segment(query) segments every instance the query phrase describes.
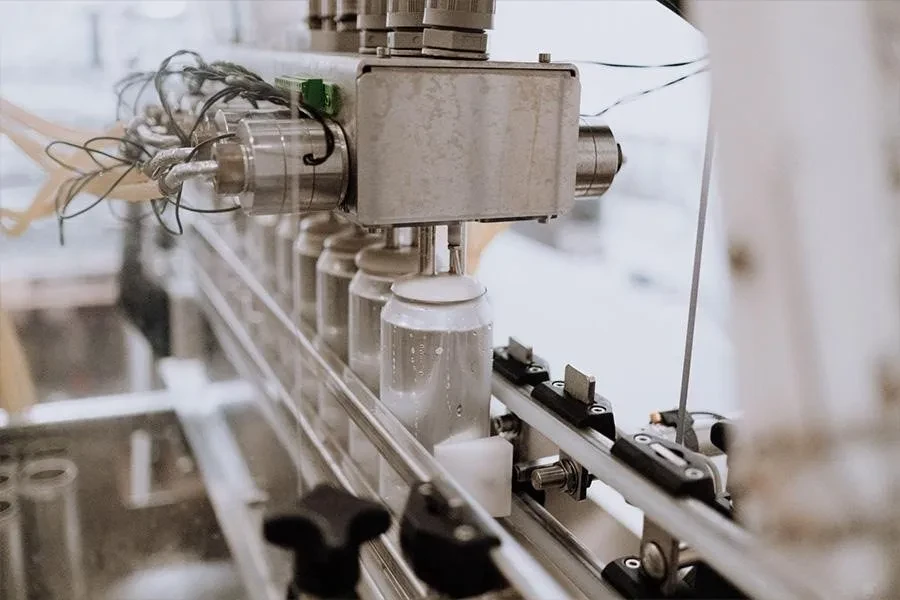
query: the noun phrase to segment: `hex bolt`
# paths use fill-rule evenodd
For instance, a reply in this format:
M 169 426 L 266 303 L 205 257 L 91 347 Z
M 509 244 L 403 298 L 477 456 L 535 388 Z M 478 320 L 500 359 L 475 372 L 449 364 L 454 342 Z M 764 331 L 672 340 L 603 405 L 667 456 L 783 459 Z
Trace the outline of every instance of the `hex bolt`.
M 476 530 L 471 526 L 466 524 L 457 526 L 454 530 L 454 536 L 458 541 L 467 542 L 473 540 L 476 536 Z
M 538 62 L 546 64 L 551 62 L 551 53 L 547 52 L 542 52 L 544 53 L 539 53 L 538 58 Z
M 656 580 L 661 580 L 665 578 L 668 568 L 666 559 L 660 547 L 655 542 L 646 542 L 641 549 L 641 565 L 645 573 L 650 577 Z
M 701 479 L 705 476 L 705 472 L 695 467 L 689 467 L 685 469 L 684 474 L 687 478 L 696 480 Z

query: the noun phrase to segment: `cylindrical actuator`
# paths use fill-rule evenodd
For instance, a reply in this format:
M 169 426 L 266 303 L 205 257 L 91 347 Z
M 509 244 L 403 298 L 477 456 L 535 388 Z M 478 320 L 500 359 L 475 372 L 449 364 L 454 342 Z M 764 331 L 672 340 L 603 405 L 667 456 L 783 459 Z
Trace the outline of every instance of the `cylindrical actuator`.
M 362 249 L 379 241 L 379 236 L 367 233 L 360 227 L 350 231 L 333 235 L 325 241 L 324 250 L 317 263 L 317 338 L 345 363 L 348 359 L 349 330 L 348 326 L 349 310 L 349 289 L 350 283 L 357 270 L 355 257 Z M 322 421 L 346 448 L 348 434 L 348 420 L 343 410 L 323 381 L 319 387 L 318 410 Z
M 577 150 L 576 185 L 576 197 L 599 197 L 607 191 L 623 163 L 621 148 L 618 144 L 610 128 L 598 118 L 587 117 L 580 119 Z
M 242 207 L 251 215 L 307 212 L 334 209 L 344 200 L 349 182 L 349 159 L 345 137 L 340 125 L 328 120 L 325 127 L 315 119 L 243 119 L 236 128 L 237 141 L 220 143 L 215 146 L 213 156 L 219 166 L 215 178 L 216 192 L 221 195 L 238 195 Z M 327 142 L 329 138 L 334 142 L 329 153 Z
M 418 250 L 413 247 L 399 247 L 390 241 L 368 247 L 359 252 L 356 257 L 357 272 L 350 283 L 349 328 L 349 366 L 372 392 L 378 395 L 381 367 L 381 311 L 391 296 L 391 287 L 398 278 L 415 273 L 418 267 Z M 351 422 L 349 426 L 349 452 L 363 474 L 370 477 L 372 485 L 377 485 L 378 453 L 362 432 Z
M 29 585 L 32 596 L 39 598 L 65 598 L 69 600 L 86 600 L 87 594 L 83 556 L 82 539 L 76 489 L 77 467 L 70 460 L 58 458 L 31 460 L 24 464 L 18 485 L 18 493 L 23 526 Z
M 325 241 L 330 235 L 350 229 L 350 225 L 332 212 L 315 214 L 302 218 L 299 223 L 299 232 L 293 248 L 292 272 L 292 318 L 298 326 L 316 327 L 316 311 L 317 281 L 316 264 L 323 251 Z M 295 401 L 306 398 L 305 408 L 316 403 L 311 400 L 316 397 L 318 388 L 314 379 L 310 376 L 304 376 L 304 355 L 296 351 L 294 358 L 294 366 L 288 382 L 292 387 Z

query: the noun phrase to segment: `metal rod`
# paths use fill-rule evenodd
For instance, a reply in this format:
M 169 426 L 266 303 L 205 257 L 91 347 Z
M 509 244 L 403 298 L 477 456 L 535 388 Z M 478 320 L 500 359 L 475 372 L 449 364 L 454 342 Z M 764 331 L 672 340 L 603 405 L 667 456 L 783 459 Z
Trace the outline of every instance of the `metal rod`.
M 443 468 L 416 441 L 412 436 L 348 368 L 327 349 L 314 349 L 308 331 L 297 327 L 270 296 L 247 268 L 207 222 L 199 220 L 193 225 L 201 238 L 214 250 L 257 298 L 266 311 L 270 312 L 295 339 L 299 350 L 309 356 L 315 368 L 334 390 L 338 400 L 348 415 L 363 432 L 394 469 L 406 482 L 429 481 L 442 486 L 459 501 L 469 506 L 479 526 L 497 537 L 501 543 L 492 553 L 497 567 L 526 599 L 540 600 L 567 597 L 565 588 L 478 504 L 465 491 L 455 484 Z M 301 425 L 306 422 L 280 384 L 276 385 L 283 397 L 283 403 Z M 215 291 L 211 279 L 203 273 L 201 265 L 196 262 L 200 287 L 209 296 L 209 291 Z M 353 393 L 342 375 L 352 380 L 359 394 Z M 227 305 L 222 298 L 215 309 L 226 311 Z M 274 379 L 274 373 L 268 368 L 269 377 Z M 225 314 L 235 315 L 229 308 Z
M 705 231 L 715 135 L 712 119 L 712 113 L 710 109 L 708 120 L 698 215 L 689 304 L 681 384 L 676 432 L 676 443 L 683 444 L 692 357 L 695 326 L 700 280 L 703 247 Z
M 435 226 L 421 226 L 418 231 L 418 244 L 420 256 L 419 269 L 420 274 L 429 275 L 434 275 L 436 272 L 435 247 Z
M 462 275 L 466 274 L 467 269 L 466 258 L 466 249 L 467 239 L 465 222 L 448 223 L 448 245 L 450 258 L 449 269 L 450 273 Z
M 395 227 L 389 226 L 384 228 L 384 240 L 385 248 L 391 249 L 395 249 L 399 247 L 398 233 Z
M 164 178 L 163 183 L 164 188 L 168 190 L 176 190 L 185 180 L 195 177 L 204 177 L 213 175 L 218 172 L 218 162 L 214 160 L 207 160 L 194 162 L 178 164 L 170 169 Z
M 698 500 L 672 497 L 628 466 L 610 455 L 611 441 L 595 432 L 576 429 L 530 398 L 531 386 L 516 387 L 495 373 L 491 392 L 509 409 L 567 454 L 583 465 L 597 478 L 623 495 L 628 502 L 641 510 L 656 523 L 664 524 L 669 533 L 693 547 L 720 574 L 753 597 L 764 597 L 768 599 L 827 598 L 828 594 L 816 588 L 814 581 L 804 577 L 800 571 L 772 556 L 759 546 L 749 533 Z

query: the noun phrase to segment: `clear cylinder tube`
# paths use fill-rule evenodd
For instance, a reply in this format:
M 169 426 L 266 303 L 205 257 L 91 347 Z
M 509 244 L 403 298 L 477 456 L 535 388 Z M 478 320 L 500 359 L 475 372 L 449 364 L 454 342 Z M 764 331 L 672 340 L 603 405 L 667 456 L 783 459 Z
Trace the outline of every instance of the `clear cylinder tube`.
M 11 493 L 0 493 L 0 598 L 7 600 L 25 600 L 27 591 L 20 511 L 15 496 Z M 11 479 L 9 475 L 0 472 L 0 478 L 6 477 L 11 488 Z M 0 489 L 5 484 L 0 483 Z
M 22 518 L 30 590 L 34 598 L 64 598 L 68 600 L 87 600 L 81 529 L 77 498 L 77 467 L 72 461 L 60 458 L 49 458 L 29 461 L 24 464 L 18 483 L 18 495 Z

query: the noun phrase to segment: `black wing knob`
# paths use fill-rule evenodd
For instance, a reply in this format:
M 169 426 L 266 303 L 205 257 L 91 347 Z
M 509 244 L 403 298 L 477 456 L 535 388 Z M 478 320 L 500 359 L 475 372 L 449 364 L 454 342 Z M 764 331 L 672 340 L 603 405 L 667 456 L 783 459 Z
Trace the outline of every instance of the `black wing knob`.
M 346 492 L 327 485 L 319 485 L 301 500 L 295 512 L 266 518 L 264 525 L 264 536 L 271 543 L 294 552 L 294 578 L 287 596 L 289 600 L 304 592 L 322 598 L 356 598 L 356 587 L 359 577 L 359 546 L 387 531 L 390 525 L 390 514 L 381 504 L 358 498 Z

